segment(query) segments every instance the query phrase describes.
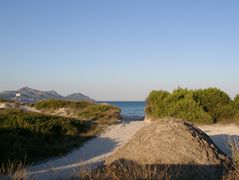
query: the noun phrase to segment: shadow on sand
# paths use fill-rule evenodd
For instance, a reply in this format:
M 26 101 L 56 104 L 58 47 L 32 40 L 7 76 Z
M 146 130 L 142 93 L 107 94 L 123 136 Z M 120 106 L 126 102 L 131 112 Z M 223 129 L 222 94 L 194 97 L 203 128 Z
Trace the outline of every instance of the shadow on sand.
M 216 135 L 210 136 L 210 137 L 220 150 L 222 151 L 229 156 L 232 157 L 232 154 L 230 146 L 232 142 L 233 141 L 237 142 L 237 145 L 239 145 L 239 136 L 235 135 L 219 134 L 221 135 Z
M 144 121 L 145 117 L 143 116 L 122 116 L 122 117 L 124 121 L 124 123 L 129 123 L 133 121 Z
M 31 166 L 28 170 L 28 177 L 34 179 L 42 179 L 46 180 L 55 178 L 60 177 L 68 178 L 72 176 L 72 174 L 78 174 L 81 168 L 82 167 L 86 167 L 90 169 L 94 169 L 98 166 L 103 164 L 103 160 L 99 159 L 97 159 L 97 157 L 108 153 L 112 151 L 116 145 L 117 143 L 111 140 L 110 138 L 97 137 L 87 142 L 80 148 L 74 150 L 63 157 L 59 157 L 54 159 L 50 159 L 44 163 L 38 164 Z M 93 162 L 89 161 L 90 160 L 92 160 L 93 158 Z

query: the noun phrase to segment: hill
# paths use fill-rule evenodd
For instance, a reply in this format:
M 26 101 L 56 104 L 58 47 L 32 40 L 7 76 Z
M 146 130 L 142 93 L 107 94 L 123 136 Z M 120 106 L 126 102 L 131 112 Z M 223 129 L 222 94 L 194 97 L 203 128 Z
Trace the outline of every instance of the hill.
M 72 94 L 65 97 L 59 94 L 55 91 L 53 90 L 49 91 L 45 91 L 37 90 L 27 87 L 23 87 L 23 88 L 17 90 L 5 91 L 0 93 L 0 99 L 17 101 L 20 102 L 35 102 L 48 99 L 64 100 L 81 101 L 87 101 L 94 102 L 94 100 L 89 97 L 79 93 Z M 16 97 L 17 92 L 18 93 L 20 93 L 20 97 Z
M 67 96 L 66 95 L 64 99 L 66 100 L 73 101 L 87 101 L 94 102 L 94 100 L 89 97 L 84 95 L 85 94 L 78 93 L 74 93 L 72 94 Z
M 179 119 L 171 118 L 163 118 L 150 123 L 139 130 L 136 134 L 129 142 L 122 146 L 115 152 L 110 157 L 106 158 L 105 166 L 93 171 L 91 175 L 96 179 L 220 179 L 232 165 L 231 160 L 222 152 L 220 150 L 206 134 L 194 125 Z

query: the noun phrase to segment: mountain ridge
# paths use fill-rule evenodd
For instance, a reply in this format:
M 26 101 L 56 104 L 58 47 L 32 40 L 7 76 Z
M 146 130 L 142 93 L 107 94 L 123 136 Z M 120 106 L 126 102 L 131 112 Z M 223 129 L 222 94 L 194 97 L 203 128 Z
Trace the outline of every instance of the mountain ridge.
M 54 90 L 44 91 L 34 89 L 27 87 L 23 87 L 17 90 L 9 90 L 1 92 L 0 93 L 0 99 L 9 100 L 15 100 L 21 102 L 35 102 L 48 99 L 71 100 L 69 101 L 87 101 L 94 102 L 96 101 L 90 98 L 90 97 L 85 95 L 81 93 L 73 93 L 69 95 L 65 96 L 60 95 L 59 93 Z M 18 93 L 20 93 L 20 97 L 16 97 L 17 92 Z

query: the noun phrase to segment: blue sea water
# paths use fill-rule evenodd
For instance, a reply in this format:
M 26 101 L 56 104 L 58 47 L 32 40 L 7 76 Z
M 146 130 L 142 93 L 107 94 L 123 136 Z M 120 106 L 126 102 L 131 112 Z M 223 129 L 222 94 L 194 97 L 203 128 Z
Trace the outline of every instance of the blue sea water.
M 122 116 L 131 117 L 144 117 L 145 113 L 144 112 L 145 105 L 145 101 L 126 101 L 128 102 L 122 101 L 110 101 L 106 102 L 100 102 L 102 103 L 106 103 L 116 106 L 120 108 L 122 112 L 121 113 Z

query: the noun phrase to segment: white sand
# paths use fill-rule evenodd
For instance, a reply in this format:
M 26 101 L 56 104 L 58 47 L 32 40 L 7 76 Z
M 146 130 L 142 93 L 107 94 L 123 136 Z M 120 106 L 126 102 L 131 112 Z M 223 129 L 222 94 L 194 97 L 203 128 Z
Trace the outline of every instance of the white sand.
M 80 168 L 84 168 L 86 167 L 90 169 L 94 168 L 104 163 L 104 159 L 112 153 L 119 147 L 128 142 L 131 137 L 142 127 L 144 126 L 145 122 L 143 121 L 124 121 L 124 123 L 118 125 L 114 125 L 108 128 L 104 133 L 97 137 L 91 140 L 84 144 L 81 148 L 77 149 L 63 157 L 57 158 L 46 162 L 31 166 L 28 170 L 28 174 L 32 177 L 36 179 L 40 179 L 44 180 L 51 179 L 63 178 L 71 177 L 72 174 L 79 174 Z
M 0 109 L 3 109 L 7 108 L 6 103 L 0 103 Z
M 94 168 L 104 163 L 105 158 L 110 155 L 114 152 L 121 146 L 129 141 L 139 129 L 143 127 L 148 122 L 142 121 L 136 121 L 124 121 L 124 123 L 118 125 L 114 125 L 110 127 L 102 134 L 100 136 L 93 139 L 84 144 L 81 148 L 75 150 L 67 155 L 63 157 L 58 158 L 49 160 L 46 162 L 31 166 L 28 170 L 28 174 L 38 180 L 39 179 L 45 180 L 50 179 L 54 179 L 65 178 L 70 177 L 75 174 L 79 174 L 80 170 L 81 169 L 86 167 L 90 169 Z M 227 154 L 230 155 L 230 150 L 228 145 L 228 141 L 229 137 L 236 138 L 239 142 L 239 128 L 232 124 L 228 125 L 222 125 L 200 126 L 200 127 L 204 132 L 208 134 L 219 148 Z
M 234 140 L 236 141 L 239 146 L 239 127 L 233 124 L 221 125 L 222 124 L 217 124 L 215 125 L 205 125 L 198 127 L 202 130 L 207 134 L 210 136 L 210 137 L 219 148 L 225 153 L 230 156 L 231 156 L 231 153 L 229 145 L 229 141 L 233 139 Z

